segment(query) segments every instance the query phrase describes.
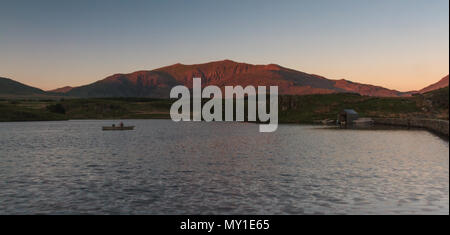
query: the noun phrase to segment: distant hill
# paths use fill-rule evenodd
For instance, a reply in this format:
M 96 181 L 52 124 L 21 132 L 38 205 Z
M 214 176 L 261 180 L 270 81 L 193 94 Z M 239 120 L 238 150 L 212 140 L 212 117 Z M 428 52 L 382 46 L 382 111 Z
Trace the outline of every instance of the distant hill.
M 337 80 L 335 84 L 335 87 L 343 89 L 347 92 L 353 93 L 357 93 L 361 95 L 367 96 L 388 97 L 410 96 L 413 94 L 410 92 L 400 92 L 396 90 L 389 89 L 379 86 L 357 83 L 350 81 L 342 79 L 343 80 Z
M 449 85 L 449 75 L 447 75 L 439 81 L 420 90 L 419 93 L 424 93 L 428 92 L 442 88 L 450 86 Z
M 279 94 L 299 95 L 314 94 L 345 93 L 357 93 L 362 95 L 387 97 L 406 96 L 410 94 L 375 86 L 357 83 L 344 80 L 331 80 L 318 75 L 310 74 L 283 67 L 275 64 L 263 65 L 255 65 L 244 63 L 240 63 L 228 60 L 200 64 L 190 65 L 176 64 L 149 71 L 139 71 L 128 74 L 116 74 L 99 81 L 83 86 L 73 88 L 68 90 L 65 94 L 77 97 L 143 97 L 166 98 L 169 96 L 171 88 L 177 85 L 184 85 L 188 87 L 192 87 L 192 81 L 193 77 L 202 77 L 202 86 L 211 85 L 216 85 L 220 87 L 241 85 L 242 86 L 252 85 L 256 86 L 261 85 L 267 86 L 276 84 L 279 88 Z
M 41 89 L 35 88 L 7 78 L 0 77 L 0 96 L 2 97 L 15 96 L 29 96 L 27 95 L 33 96 L 46 95 L 47 93 Z
M 70 86 L 67 86 L 59 88 L 52 90 L 48 90 L 48 92 L 59 93 L 66 93 L 73 89 L 74 88 Z

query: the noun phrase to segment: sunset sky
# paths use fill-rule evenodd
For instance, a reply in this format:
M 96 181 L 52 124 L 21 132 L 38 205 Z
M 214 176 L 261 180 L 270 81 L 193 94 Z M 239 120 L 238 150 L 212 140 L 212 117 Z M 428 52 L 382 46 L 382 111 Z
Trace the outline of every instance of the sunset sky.
M 331 79 L 345 79 L 382 86 L 403 91 L 418 89 L 435 82 L 449 73 L 449 0 L 399 0 L 371 1 L 367 0 L 253 1 L 230 0 L 226 1 L 211 0 L 199 1 L 83 1 L 49 1 L 0 0 L 0 75 L 43 89 L 51 89 L 68 85 L 75 86 L 90 83 L 115 73 L 126 73 L 138 70 L 149 70 L 176 63 L 192 64 L 227 59 L 255 64 L 275 63 L 304 72 L 318 74 Z

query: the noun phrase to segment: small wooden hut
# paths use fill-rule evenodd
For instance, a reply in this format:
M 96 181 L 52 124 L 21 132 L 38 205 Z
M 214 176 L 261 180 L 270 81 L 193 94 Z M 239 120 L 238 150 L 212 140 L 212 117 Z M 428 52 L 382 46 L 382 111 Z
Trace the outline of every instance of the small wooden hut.
M 343 109 L 338 115 L 337 120 L 338 124 L 343 125 L 352 125 L 353 121 L 357 120 L 359 117 L 358 113 L 355 110 L 351 109 Z

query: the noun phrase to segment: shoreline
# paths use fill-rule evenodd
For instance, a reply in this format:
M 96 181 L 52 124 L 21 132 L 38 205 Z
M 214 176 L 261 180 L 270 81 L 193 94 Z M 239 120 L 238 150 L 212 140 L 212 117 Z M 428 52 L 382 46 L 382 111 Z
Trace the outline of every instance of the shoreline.
M 392 126 L 398 126 L 412 128 L 420 128 L 425 129 L 431 132 L 448 137 L 449 137 L 449 121 L 447 120 L 436 119 L 414 118 L 372 118 L 375 124 L 387 125 Z
M 402 118 L 372 118 L 375 126 L 385 126 L 409 128 L 419 129 L 423 129 L 448 138 L 449 136 L 449 120 L 433 119 L 409 118 L 400 119 Z M 151 118 L 119 118 L 113 119 L 109 118 L 99 119 L 91 118 L 71 119 L 51 120 L 53 119 L 43 120 L 22 120 L 4 121 L 0 121 L 0 123 L 6 123 L 10 122 L 14 123 L 23 122 L 51 122 L 55 121 L 59 122 L 64 121 L 74 121 L 93 120 L 97 121 L 126 120 L 172 120 L 167 117 L 153 117 Z M 305 125 L 324 126 L 324 125 L 315 123 L 303 122 L 281 122 L 277 123 L 287 125 L 291 124 L 300 125 Z M 257 124 L 259 122 L 245 122 L 248 123 L 253 123 Z

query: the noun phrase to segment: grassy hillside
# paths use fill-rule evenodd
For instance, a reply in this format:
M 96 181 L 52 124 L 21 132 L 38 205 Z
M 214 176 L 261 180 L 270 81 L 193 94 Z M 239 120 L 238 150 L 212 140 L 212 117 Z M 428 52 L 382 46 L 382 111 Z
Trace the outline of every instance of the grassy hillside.
M 372 117 L 412 117 L 448 119 L 449 92 L 448 87 L 421 95 L 404 98 L 390 98 L 370 97 L 351 94 L 338 94 L 291 96 L 279 96 L 279 120 L 283 123 L 311 123 L 316 120 L 335 119 L 338 112 L 347 108 L 355 109 L 361 116 Z M 138 98 L 93 98 L 90 99 L 31 100 L 0 100 L 0 121 L 56 120 L 79 119 L 137 119 L 170 118 L 169 112 L 171 105 L 174 100 L 162 99 Z
M 105 99 L 71 99 L 60 102 L 65 109 L 67 118 L 72 119 L 112 119 L 116 118 L 129 119 L 139 119 L 162 118 L 170 118 L 169 112 L 172 101 L 168 100 L 145 98 L 117 98 Z
M 5 101 L 0 101 L 0 121 L 34 121 L 57 120 L 63 120 L 67 119 L 65 115 L 60 113 L 56 113 L 49 111 L 46 107 L 49 103 L 54 101 L 21 101 L 13 100 L 7 101 L 3 100 Z
M 371 117 L 390 117 L 423 116 L 420 108 L 417 104 L 417 99 L 413 98 L 390 98 L 370 97 L 353 94 L 331 94 L 327 95 L 317 95 L 295 96 L 284 96 L 280 97 L 280 103 L 279 108 L 280 112 L 279 117 L 280 122 L 288 122 L 309 123 L 315 120 L 330 119 L 336 119 L 337 114 L 344 109 L 353 109 L 357 111 L 360 116 Z
M 4 100 L 0 101 L 0 121 L 20 121 L 43 120 L 57 120 L 80 119 L 138 119 L 161 118 L 170 118 L 169 111 L 171 104 L 171 100 L 144 99 L 122 98 L 117 98 L 113 99 L 73 99 L 51 100 Z
M 331 119 L 335 119 L 338 112 L 344 109 L 355 109 L 362 117 L 380 117 L 403 118 L 407 117 L 440 119 L 449 120 L 449 88 L 447 87 L 423 94 L 419 94 L 412 97 L 374 97 L 362 96 L 355 94 L 339 94 L 317 95 L 295 96 L 280 96 L 279 115 L 280 122 L 284 122 L 309 123 L 315 120 Z
M 447 87 L 432 91 L 421 95 L 417 95 L 418 99 L 422 101 L 421 105 L 424 111 L 431 113 L 438 118 L 443 119 L 449 119 L 449 88 L 447 85 Z

